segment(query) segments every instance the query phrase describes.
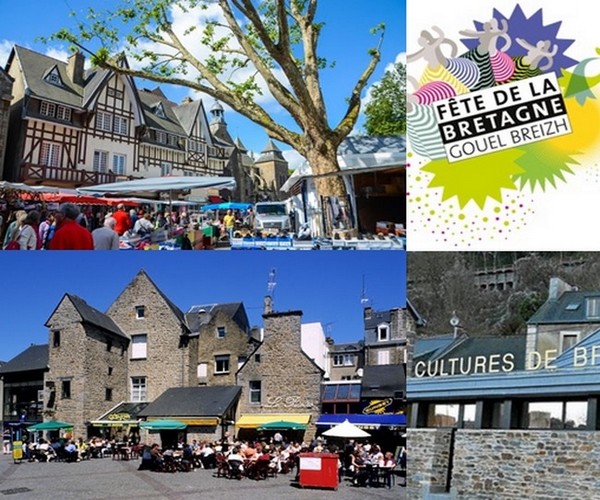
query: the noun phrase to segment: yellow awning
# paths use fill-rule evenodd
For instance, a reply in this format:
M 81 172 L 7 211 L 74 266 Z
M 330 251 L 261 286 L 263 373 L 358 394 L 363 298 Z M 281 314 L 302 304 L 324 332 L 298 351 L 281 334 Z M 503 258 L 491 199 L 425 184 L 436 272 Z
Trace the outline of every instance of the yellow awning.
M 277 421 L 286 421 L 306 425 L 310 420 L 310 414 L 300 414 L 296 413 L 292 414 L 284 414 L 246 414 L 241 416 L 236 423 L 236 427 L 241 428 L 256 428 L 267 423 Z
M 215 426 L 219 424 L 219 418 L 213 417 L 215 418 L 177 418 L 181 421 L 184 422 L 190 426 Z

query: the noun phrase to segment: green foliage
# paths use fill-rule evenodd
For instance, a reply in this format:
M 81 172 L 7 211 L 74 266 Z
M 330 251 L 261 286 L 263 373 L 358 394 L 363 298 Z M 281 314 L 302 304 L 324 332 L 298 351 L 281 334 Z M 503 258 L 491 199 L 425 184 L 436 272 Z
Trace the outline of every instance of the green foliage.
M 404 134 L 406 130 L 406 69 L 403 64 L 397 63 L 389 70 L 385 74 L 381 81 L 377 84 L 373 86 L 370 102 L 365 106 L 365 114 L 366 118 L 365 127 L 366 134 L 370 136 L 383 135 L 393 135 Z

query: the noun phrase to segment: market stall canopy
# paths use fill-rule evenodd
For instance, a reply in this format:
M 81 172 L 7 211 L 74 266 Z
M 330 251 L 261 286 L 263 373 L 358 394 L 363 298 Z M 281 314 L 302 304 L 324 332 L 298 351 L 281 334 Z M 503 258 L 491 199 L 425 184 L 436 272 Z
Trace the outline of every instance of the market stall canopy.
M 158 192 L 195 189 L 198 188 L 230 187 L 236 183 L 233 177 L 197 176 L 171 176 L 165 177 L 139 179 L 77 188 L 80 193 L 107 193 L 118 194 L 147 191 Z
M 148 421 L 140 423 L 140 428 L 148 430 L 182 430 L 186 428 L 187 424 L 183 422 L 176 420 L 156 420 L 152 421 Z
M 27 429 L 28 432 L 47 431 L 54 431 L 63 429 L 74 428 L 73 424 L 71 424 L 59 421 L 45 421 L 47 422 L 42 422 L 29 427 Z
M 404 168 L 406 164 L 406 140 L 404 136 L 379 136 L 369 137 L 349 136 L 338 147 L 337 155 L 340 171 L 332 175 L 350 175 L 367 172 L 374 172 L 380 170 L 386 170 L 394 168 Z M 308 178 L 314 177 L 312 169 L 308 162 L 304 162 L 301 166 L 296 169 L 279 190 L 288 192 L 299 182 Z
M 322 434 L 325 436 L 331 437 L 350 438 L 357 438 L 370 437 L 370 434 L 351 423 L 347 419 L 340 424 L 333 427 L 327 431 Z
M 283 421 L 279 420 L 281 421 L 276 421 L 268 422 L 258 427 L 258 430 L 306 430 L 306 425 L 288 421 Z
M 236 423 L 237 428 L 258 428 L 270 422 L 279 421 L 284 421 L 299 424 L 308 424 L 310 420 L 310 414 L 245 414 L 240 417 Z
M 376 428 L 383 427 L 406 427 L 406 416 L 402 414 L 323 414 L 316 423 L 317 426 L 334 426 L 340 424 L 346 420 L 359 427 L 372 427 Z
M 218 210 L 226 210 L 230 209 L 235 210 L 246 210 L 253 205 L 249 203 L 231 202 L 222 202 L 224 203 L 213 204 L 209 204 L 201 207 L 201 211 Z
M 27 192 L 34 193 L 59 193 L 59 188 L 55 187 L 39 186 L 33 186 L 21 183 L 15 183 L 4 181 L 0 181 L 0 189 L 9 189 Z

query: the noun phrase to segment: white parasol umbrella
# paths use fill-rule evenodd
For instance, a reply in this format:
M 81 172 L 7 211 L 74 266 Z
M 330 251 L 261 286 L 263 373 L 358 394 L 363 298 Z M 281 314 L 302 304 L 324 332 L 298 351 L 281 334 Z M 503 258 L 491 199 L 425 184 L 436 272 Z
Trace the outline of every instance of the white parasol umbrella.
M 357 438 L 370 437 L 370 434 L 351 423 L 347 419 L 343 422 L 333 427 L 327 431 L 323 432 L 323 435 L 330 437 L 353 438 Z

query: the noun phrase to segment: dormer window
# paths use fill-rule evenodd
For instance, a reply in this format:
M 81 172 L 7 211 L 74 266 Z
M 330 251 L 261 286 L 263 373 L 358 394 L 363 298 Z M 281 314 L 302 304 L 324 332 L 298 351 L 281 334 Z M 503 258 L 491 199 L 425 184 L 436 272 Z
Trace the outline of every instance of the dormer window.
M 145 306 L 141 305 L 135 307 L 136 315 L 136 319 L 143 319 L 145 316 Z
M 588 297 L 586 300 L 586 318 L 600 318 L 600 297 Z
M 44 78 L 46 82 L 59 86 L 63 86 L 63 83 L 61 78 L 57 67 L 55 66 L 48 72 Z
M 166 116 L 162 103 L 158 103 L 154 108 L 154 113 L 158 116 L 163 118 L 167 117 Z
M 389 340 L 389 325 L 385 324 L 382 324 L 377 326 L 377 340 L 380 342 Z

